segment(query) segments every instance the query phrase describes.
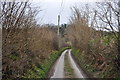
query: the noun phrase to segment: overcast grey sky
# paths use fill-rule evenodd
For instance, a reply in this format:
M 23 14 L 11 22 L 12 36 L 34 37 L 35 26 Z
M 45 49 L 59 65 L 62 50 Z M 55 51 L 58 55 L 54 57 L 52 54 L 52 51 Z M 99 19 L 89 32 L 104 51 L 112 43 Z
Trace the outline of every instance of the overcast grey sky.
M 35 0 L 31 3 L 33 3 L 33 5 L 38 6 L 40 6 L 42 10 L 38 15 L 37 17 L 38 19 L 38 23 L 40 23 L 45 24 L 43 23 L 48 24 L 48 23 L 51 24 L 57 24 L 57 17 L 60 11 L 61 5 L 62 0 Z M 63 3 L 61 15 L 61 19 L 60 24 L 67 23 L 69 18 L 71 14 L 70 6 L 71 7 L 75 5 L 79 5 L 81 8 L 84 4 L 89 3 L 87 4 L 92 4 L 96 1 L 98 0 L 63 0 Z

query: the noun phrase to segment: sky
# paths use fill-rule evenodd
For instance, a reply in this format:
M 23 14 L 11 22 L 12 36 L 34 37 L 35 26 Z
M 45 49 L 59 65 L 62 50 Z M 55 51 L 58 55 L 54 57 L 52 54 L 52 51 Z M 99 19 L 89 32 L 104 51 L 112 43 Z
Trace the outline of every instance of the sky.
M 57 25 L 58 21 L 57 23 L 57 18 L 59 14 L 60 13 L 60 24 L 68 23 L 69 21 L 69 19 L 72 14 L 71 10 L 70 8 L 75 5 L 77 5 L 81 7 L 85 4 L 87 3 L 92 5 L 94 7 L 92 4 L 96 1 L 98 0 L 62 0 L 64 1 L 60 0 L 33 0 L 32 3 L 33 6 L 38 6 L 40 7 L 42 11 L 38 14 L 37 18 L 38 24 L 53 24 Z M 63 2 L 62 6 L 61 8 L 61 4 Z M 61 11 L 61 14 L 60 12 Z

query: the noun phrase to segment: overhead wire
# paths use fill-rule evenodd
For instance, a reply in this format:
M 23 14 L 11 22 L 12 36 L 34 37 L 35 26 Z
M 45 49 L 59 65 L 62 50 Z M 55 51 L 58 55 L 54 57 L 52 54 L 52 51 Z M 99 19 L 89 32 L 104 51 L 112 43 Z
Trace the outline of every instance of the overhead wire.
M 61 15 L 61 14 L 64 9 L 64 0 L 62 0 L 61 4 L 60 9 L 59 15 Z

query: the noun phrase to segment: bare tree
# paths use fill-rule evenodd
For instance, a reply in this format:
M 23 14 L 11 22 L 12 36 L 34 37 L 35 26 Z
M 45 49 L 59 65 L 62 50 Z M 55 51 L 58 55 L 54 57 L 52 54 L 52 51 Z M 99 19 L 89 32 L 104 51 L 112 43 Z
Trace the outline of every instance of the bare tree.
M 117 1 L 119 0 L 116 1 L 112 0 L 114 1 L 108 2 L 97 3 L 97 11 L 96 9 L 97 15 L 101 21 L 100 24 L 102 21 L 102 23 L 107 25 L 103 28 L 105 28 L 107 30 L 111 31 L 114 35 L 117 41 L 116 44 L 118 52 L 118 55 L 116 56 L 116 60 L 118 68 L 120 69 L 119 67 L 120 65 L 120 2 Z
M 0 18 L 2 29 L 2 45 L 3 43 L 2 49 L 3 57 L 6 59 L 3 59 L 3 73 L 5 74 L 4 77 L 13 77 L 14 75 L 14 77 L 18 74 L 15 74 L 15 72 L 19 74 L 23 73 L 23 69 L 22 71 L 21 68 L 26 66 L 26 64 L 22 64 L 19 68 L 17 72 L 17 70 L 15 70 L 15 67 L 19 65 L 22 61 L 26 61 L 26 62 L 28 65 L 30 60 L 31 61 L 30 57 L 29 56 L 31 55 L 26 54 L 30 52 L 29 45 L 30 47 L 30 40 L 31 36 L 29 32 L 30 32 L 30 28 L 32 27 L 36 27 L 37 25 L 36 19 L 35 19 L 37 14 L 38 14 L 39 11 L 31 7 L 30 3 L 28 1 L 24 2 L 18 2 L 15 0 L 12 2 L 5 2 L 7 1 L 0 2 L 1 10 Z M 14 63 L 10 62 L 12 60 L 8 59 L 10 58 L 5 56 L 9 56 L 15 54 L 13 55 L 19 55 L 20 58 L 22 58 L 20 62 L 19 60 L 16 66 Z M 13 68 L 9 68 L 12 66 L 13 66 Z M 32 28 L 33 30 L 35 29 L 33 28 Z M 9 64 L 11 65 L 6 65 Z M 7 60 L 9 61 L 6 61 Z M 7 62 L 9 63 L 6 63 Z M 29 68 L 29 65 L 28 66 Z M 13 71 L 10 71 L 11 70 Z M 11 73 L 12 72 L 14 73 Z M 12 74 L 9 74 L 10 73 Z

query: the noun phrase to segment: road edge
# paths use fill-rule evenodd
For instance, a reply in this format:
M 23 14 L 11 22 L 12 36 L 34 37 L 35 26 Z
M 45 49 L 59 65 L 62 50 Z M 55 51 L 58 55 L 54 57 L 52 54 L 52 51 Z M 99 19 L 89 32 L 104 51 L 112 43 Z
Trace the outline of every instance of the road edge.
M 71 51 L 71 56 L 75 62 L 77 66 L 79 69 L 80 70 L 81 70 L 83 75 L 87 78 L 95 78 L 90 74 L 83 68 L 79 62 L 75 57 Z

